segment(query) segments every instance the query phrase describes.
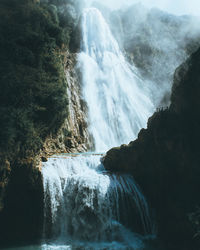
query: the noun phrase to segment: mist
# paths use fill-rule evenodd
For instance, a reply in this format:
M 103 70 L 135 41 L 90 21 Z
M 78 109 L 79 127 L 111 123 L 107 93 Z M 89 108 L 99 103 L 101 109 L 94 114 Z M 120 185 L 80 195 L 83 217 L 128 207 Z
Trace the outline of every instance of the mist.
M 190 54 L 197 50 L 200 45 L 200 18 L 195 16 L 198 12 L 199 3 L 195 0 L 189 2 L 178 0 L 175 2 L 171 0 L 158 1 L 144 0 L 140 1 L 134 0 L 91 0 L 86 2 L 86 6 L 93 6 L 99 9 L 108 23 L 111 30 L 121 49 L 130 63 L 137 67 L 151 96 L 152 101 L 156 107 L 167 107 L 170 103 L 171 90 L 173 83 L 173 78 L 176 68 L 184 62 Z
M 140 1 L 136 0 L 89 0 L 91 1 L 87 1 L 87 3 L 91 4 L 91 2 L 98 2 L 112 9 L 118 9 L 123 7 L 127 7 L 134 4 L 138 3 L 142 3 L 145 6 L 149 8 L 158 8 L 160 9 L 176 15 L 192 15 L 199 16 L 200 10 L 200 2 L 197 0 L 189 0 L 191 1 L 185 0 L 175 0 L 177 1 L 169 0 L 161 0 L 163 1 L 157 0 L 144 0 Z
M 70 15 L 74 25 L 73 36 L 77 39 L 73 39 L 73 43 L 71 47 L 76 49 L 73 50 L 79 53 L 80 45 L 80 38 L 81 34 L 79 26 L 81 22 L 81 14 L 84 7 L 95 7 L 99 9 L 106 21 L 114 37 L 117 41 L 122 52 L 129 63 L 136 67 L 148 90 L 149 90 L 152 101 L 156 107 L 165 107 L 170 105 L 171 90 L 173 83 L 173 78 L 175 71 L 200 45 L 200 17 L 197 16 L 198 12 L 200 13 L 200 4 L 195 0 L 191 0 L 189 4 L 187 0 L 173 2 L 169 0 L 160 1 L 156 0 L 144 0 L 140 1 L 136 0 L 66 0 L 62 2 L 68 3 L 65 7 L 61 6 L 60 10 L 67 19 Z M 77 5 L 79 10 L 77 13 Z

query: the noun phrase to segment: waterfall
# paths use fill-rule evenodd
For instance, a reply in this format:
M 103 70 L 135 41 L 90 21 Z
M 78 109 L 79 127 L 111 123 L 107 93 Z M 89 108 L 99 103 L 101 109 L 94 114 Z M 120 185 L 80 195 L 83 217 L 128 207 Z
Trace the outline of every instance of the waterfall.
M 131 177 L 127 176 L 119 176 L 112 174 L 109 175 L 105 173 L 104 168 L 100 161 L 100 155 L 81 155 L 76 157 L 70 156 L 50 158 L 48 162 L 44 163 L 42 171 L 43 176 L 45 200 L 45 225 L 44 232 L 46 237 L 57 239 L 64 244 L 71 244 L 77 242 L 87 244 L 87 242 L 109 242 L 116 245 L 114 249 L 124 249 L 123 244 L 133 247 L 128 249 L 141 249 L 143 243 L 130 231 L 135 229 L 135 231 L 140 230 L 144 234 L 152 234 L 152 224 L 150 218 L 146 201 L 139 188 Z
M 147 119 L 153 114 L 154 107 L 150 99 L 146 85 L 139 75 L 136 68 L 127 62 L 120 49 L 100 11 L 95 8 L 89 8 L 84 10 L 82 17 L 82 43 L 81 45 L 82 51 L 79 56 L 79 68 L 82 73 L 83 83 L 83 96 L 88 106 L 89 130 L 94 139 L 95 149 L 98 152 L 104 152 L 114 146 L 118 146 L 125 143 L 129 143 L 131 140 L 135 139 L 140 129 L 146 127 Z
M 56 156 L 43 163 L 42 172 L 43 177 L 45 213 L 44 218 L 44 239 L 54 241 L 54 246 L 44 245 L 44 249 L 143 249 L 143 239 L 134 232 L 144 235 L 153 234 L 153 228 L 146 200 L 132 177 L 107 173 L 100 161 L 101 155 L 91 153 L 89 154 Z M 126 143 L 134 139 L 141 128 L 146 126 L 147 120 L 154 108 L 148 96 L 148 92 L 135 67 L 130 65 L 125 59 L 107 24 L 98 10 L 94 8 L 84 9 L 82 17 L 82 51 L 79 55 L 78 66 L 82 74 L 82 93 L 88 107 L 88 113 L 89 129 L 94 141 L 96 152 L 104 152 L 111 147 Z

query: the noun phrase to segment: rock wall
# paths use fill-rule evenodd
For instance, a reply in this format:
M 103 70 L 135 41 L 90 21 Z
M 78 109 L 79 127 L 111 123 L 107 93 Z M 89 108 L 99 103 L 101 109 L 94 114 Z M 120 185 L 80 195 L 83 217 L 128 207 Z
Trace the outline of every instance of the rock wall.
M 81 87 L 78 70 L 76 68 L 76 53 L 72 53 L 66 50 L 63 55 L 64 59 L 64 65 L 66 80 L 66 88 L 68 99 L 68 105 L 66 108 L 68 111 L 68 116 L 64 121 L 61 127 L 55 135 L 51 134 L 47 137 L 41 150 L 41 157 L 46 158 L 51 155 L 57 153 L 83 152 L 91 148 L 92 144 L 92 140 L 90 136 L 88 131 L 87 120 L 87 107 L 84 101 L 81 97 Z
M 22 244 L 35 241 L 41 239 L 42 234 L 43 216 L 43 188 L 41 172 L 35 166 L 34 161 L 29 162 L 16 162 L 10 166 L 13 168 L 9 175 L 8 180 L 8 184 L 5 191 L 4 199 L 3 208 L 0 212 L 0 236 L 1 234 L 0 243 L 0 249 L 3 244 L 15 244 L 17 243 Z
M 73 54 L 68 51 L 65 51 L 64 56 L 66 58 L 65 65 L 66 82 L 67 88 L 66 87 L 69 102 L 66 108 L 68 111 L 68 115 L 61 126 L 57 133 L 50 133 L 46 138 L 39 152 L 22 158 L 17 154 L 13 160 L 2 159 L 1 165 L 0 190 L 0 220 L 1 224 L 0 229 L 1 238 L 0 245 L 5 242 L 6 243 L 10 241 L 21 243 L 19 242 L 38 240 L 42 237 L 43 215 L 43 188 L 41 172 L 41 162 L 46 161 L 48 157 L 54 154 L 74 152 L 85 152 L 90 146 L 90 141 L 89 134 L 87 130 L 86 113 L 87 112 L 85 103 L 81 100 L 81 88 L 75 67 L 76 61 L 76 54 Z
M 90 147 L 90 141 L 87 129 L 86 115 L 87 109 L 81 97 L 81 90 L 79 74 L 76 68 L 76 53 L 79 47 L 76 36 L 79 9 L 76 13 L 75 1 L 41 1 L 13 0 L 9 2 L 2 0 L 0 4 L 0 11 L 2 18 L 0 25 L 0 30 L 3 35 L 0 44 L 0 69 L 1 73 L 0 80 L 0 170 L 0 244 L 30 241 L 41 239 L 43 220 L 43 189 L 41 171 L 41 162 L 46 160 L 51 154 L 71 152 L 84 152 Z
M 190 249 L 197 250 L 200 246 L 200 240 L 199 236 L 195 236 L 199 229 L 198 224 L 199 222 L 197 218 L 195 223 L 191 221 L 190 216 L 200 204 L 199 192 L 200 188 L 200 181 L 199 183 L 200 171 L 199 143 L 200 137 L 200 120 L 199 116 L 200 112 L 200 76 L 199 72 L 200 64 L 200 48 L 184 63 L 175 71 L 173 89 L 171 99 L 171 106 L 167 109 L 163 110 L 159 110 L 149 119 L 147 129 L 142 129 L 138 135 L 138 139 L 132 142 L 128 145 L 123 145 L 118 148 L 114 148 L 108 151 L 103 161 L 105 168 L 110 171 L 123 172 L 133 175 L 135 179 L 141 187 L 151 206 L 155 211 L 158 234 L 158 238 L 163 240 L 163 249 L 185 250 Z

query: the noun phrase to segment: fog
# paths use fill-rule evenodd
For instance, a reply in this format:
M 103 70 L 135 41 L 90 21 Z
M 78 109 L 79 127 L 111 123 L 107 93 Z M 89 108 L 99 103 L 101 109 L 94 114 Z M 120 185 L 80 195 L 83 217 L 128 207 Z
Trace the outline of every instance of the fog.
M 136 0 L 85 0 L 86 6 L 94 6 L 100 9 L 108 24 L 115 38 L 118 42 L 122 51 L 126 54 L 131 63 L 137 67 L 151 92 L 152 100 L 157 107 L 168 106 L 170 102 L 171 90 L 173 82 L 173 76 L 177 67 L 186 60 L 188 56 L 196 50 L 200 45 L 200 17 L 191 17 L 191 15 L 198 15 L 200 12 L 200 3 L 195 0 L 188 1 L 184 0 L 178 0 L 174 1 L 170 0 L 144 0 L 140 1 Z M 83 0 L 79 0 L 82 4 Z
M 142 79 L 144 79 L 145 85 L 150 91 L 151 100 L 156 107 L 164 107 L 169 106 L 170 102 L 171 90 L 175 70 L 196 50 L 200 47 L 200 16 L 198 16 L 200 12 L 200 3 L 195 0 L 185 1 L 187 0 L 178 0 L 174 1 L 170 0 L 144 0 L 140 1 L 136 0 L 40 0 L 51 3 L 59 1 L 63 3 L 59 6 L 58 10 L 66 18 L 72 17 L 74 27 L 72 36 L 78 39 L 76 41 L 72 39 L 72 48 L 75 47 L 75 51 L 79 52 L 81 34 L 80 29 L 81 17 L 84 7 L 92 6 L 99 9 L 106 21 L 114 37 L 117 41 L 122 52 L 128 62 L 132 65 L 136 67 Z
M 144 0 L 140 1 L 136 0 L 95 0 L 95 2 L 98 2 L 110 8 L 115 9 L 119 9 L 119 8 L 128 6 L 139 2 L 146 6 L 147 7 L 152 8 L 150 7 L 155 7 L 173 14 L 178 15 L 193 15 L 200 16 L 200 1 L 198 0 L 189 0 L 191 1 L 185 0 Z M 85 1 L 89 4 L 94 1 L 93 0 Z

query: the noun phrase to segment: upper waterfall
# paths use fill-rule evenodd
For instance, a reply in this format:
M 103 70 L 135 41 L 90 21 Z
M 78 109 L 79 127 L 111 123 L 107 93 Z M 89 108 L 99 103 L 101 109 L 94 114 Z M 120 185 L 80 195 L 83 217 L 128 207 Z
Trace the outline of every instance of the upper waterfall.
M 142 127 L 146 127 L 147 118 L 154 112 L 154 107 L 148 95 L 145 85 L 135 67 L 129 64 L 126 60 L 110 30 L 100 11 L 95 8 L 88 8 L 84 10 L 82 17 L 82 42 L 81 47 L 82 51 L 79 55 L 79 67 L 82 73 L 83 85 L 83 96 L 88 106 L 89 130 L 94 139 L 95 146 L 95 150 L 99 152 L 103 152 L 114 146 L 120 145 L 124 143 L 128 143 L 135 138 Z

